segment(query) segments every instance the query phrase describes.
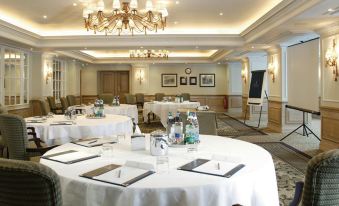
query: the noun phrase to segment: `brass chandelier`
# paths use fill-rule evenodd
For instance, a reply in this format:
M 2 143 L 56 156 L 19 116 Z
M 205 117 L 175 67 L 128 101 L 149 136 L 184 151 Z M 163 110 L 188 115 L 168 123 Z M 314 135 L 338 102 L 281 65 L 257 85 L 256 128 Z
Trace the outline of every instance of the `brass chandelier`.
M 159 9 L 155 9 L 153 6 L 152 0 L 147 0 L 145 9 L 143 12 L 138 10 L 138 4 L 137 0 L 132 0 L 129 2 L 123 2 L 121 7 L 120 0 L 113 0 L 113 9 L 107 13 L 105 9 L 105 4 L 103 0 L 100 0 L 96 3 L 89 3 L 89 1 L 83 11 L 83 15 L 85 22 L 85 27 L 88 31 L 93 30 L 95 34 L 98 32 L 105 32 L 106 36 L 109 33 L 116 33 L 120 36 L 122 32 L 128 32 L 133 35 L 135 31 L 141 33 L 147 34 L 147 31 L 152 31 L 157 32 L 158 28 L 163 30 L 166 26 L 166 18 L 168 15 L 167 9 L 162 5 Z
M 151 50 L 142 50 L 144 51 L 138 50 L 129 50 L 130 58 L 145 58 L 143 59 L 150 58 L 159 58 L 168 59 L 169 53 L 169 51 L 167 50 L 157 50 L 159 51 Z

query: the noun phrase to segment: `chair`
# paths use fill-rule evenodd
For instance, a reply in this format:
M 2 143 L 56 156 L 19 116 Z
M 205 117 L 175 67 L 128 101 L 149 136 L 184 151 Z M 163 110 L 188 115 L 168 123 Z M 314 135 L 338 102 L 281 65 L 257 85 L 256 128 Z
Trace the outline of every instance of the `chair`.
M 98 95 L 98 98 L 103 100 L 105 104 L 112 104 L 114 97 L 112 94 L 100 94 L 102 95 Z
M 73 106 L 76 105 L 76 99 L 74 95 L 68 95 L 66 96 L 68 103 L 69 106 Z
M 0 130 L 0 157 L 3 157 L 4 155 L 4 150 L 6 146 L 6 142 L 5 141 L 3 137 L 2 139 L 1 132 Z M 0 114 L 8 114 L 8 113 L 7 109 L 0 104 Z
M 132 105 L 136 104 L 136 96 L 131 94 L 125 94 L 126 104 L 134 104 Z
M 16 115 L 8 114 L 0 114 L 0 130 L 2 134 L 2 137 L 6 143 L 6 147 L 8 147 L 8 155 L 9 159 L 23 160 L 27 160 L 31 157 L 35 156 L 42 155 L 47 151 L 55 147 L 56 146 L 48 147 L 42 147 L 41 143 L 45 143 L 36 137 L 34 129 L 29 133 L 28 133 L 25 120 L 21 117 Z M 37 148 L 28 148 L 27 146 L 29 141 L 33 141 Z M 34 137 L 28 140 L 28 134 Z
M 184 101 L 190 101 L 190 94 L 188 93 L 182 93 L 181 96 L 182 96 Z
M 143 109 L 144 103 L 144 94 L 142 93 L 137 93 L 135 94 L 136 98 L 136 102 L 137 106 L 141 106 Z
M 209 135 L 217 135 L 217 130 L 216 113 L 213 111 L 198 111 L 200 112 L 196 112 L 199 124 L 199 132 L 200 134 Z M 180 117 L 182 120 L 184 125 L 184 130 L 187 123 L 187 113 L 185 112 L 180 112 Z
M 50 96 L 48 96 L 47 99 L 48 103 L 50 107 L 50 109 L 53 113 L 58 114 L 58 113 L 60 114 L 59 110 L 60 112 L 61 110 L 63 114 L 64 112 L 64 111 L 62 107 L 56 104 L 55 99 L 54 97 Z
M 306 172 L 304 186 L 299 182 L 297 183 L 296 188 L 296 194 L 290 206 L 297 206 L 301 200 L 303 206 L 312 206 L 335 205 L 339 205 L 339 150 L 333 150 L 319 154 L 314 157 L 309 161 Z
M 0 158 L 0 205 L 9 205 L 24 206 L 28 205 L 41 206 L 62 206 L 62 197 L 59 177 L 53 170 L 48 167 L 41 164 L 28 161 L 10 160 Z
M 66 98 L 67 97 L 61 97 L 60 100 L 63 111 L 66 111 L 68 107 L 69 107 L 68 102 Z
M 155 101 L 162 101 L 165 96 L 165 94 L 163 93 L 155 93 Z
M 30 100 L 30 104 L 33 111 L 33 116 L 45 116 L 50 112 L 50 108 L 47 102 L 42 100 Z

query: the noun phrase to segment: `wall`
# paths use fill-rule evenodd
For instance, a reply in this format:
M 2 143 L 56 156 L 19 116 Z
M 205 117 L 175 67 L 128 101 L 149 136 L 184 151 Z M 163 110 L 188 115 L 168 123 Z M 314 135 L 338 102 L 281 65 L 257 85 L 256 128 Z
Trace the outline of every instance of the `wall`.
M 70 60 L 72 59 L 68 59 L 66 60 L 67 64 L 66 76 L 67 88 L 66 93 L 67 95 L 71 95 L 80 96 L 80 75 L 81 69 L 86 65 L 83 63 L 78 61 Z

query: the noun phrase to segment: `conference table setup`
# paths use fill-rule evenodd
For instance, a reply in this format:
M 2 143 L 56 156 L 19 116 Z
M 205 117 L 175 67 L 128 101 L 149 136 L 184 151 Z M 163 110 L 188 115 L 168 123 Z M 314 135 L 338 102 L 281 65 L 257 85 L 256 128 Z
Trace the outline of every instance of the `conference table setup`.
M 70 120 L 63 115 L 55 115 L 48 117 L 30 117 L 25 119 L 27 127 L 33 127 L 38 138 L 42 140 L 48 145 L 62 144 L 70 142 L 76 140 L 84 138 L 93 137 L 106 137 L 114 135 L 131 135 L 133 132 L 133 124 L 131 118 L 126 116 L 108 114 L 101 118 L 90 117 L 86 115 L 77 115 L 74 119 Z
M 101 206 L 110 205 L 119 205 L 123 206 L 136 205 L 142 206 L 159 205 L 191 205 L 200 206 L 211 205 L 220 206 L 237 204 L 249 206 L 253 205 L 264 206 L 275 206 L 279 205 L 276 176 L 273 161 L 270 153 L 258 146 L 250 143 L 225 137 L 208 135 L 200 135 L 200 143 L 194 146 L 198 149 L 194 151 L 187 149 L 193 145 L 178 147 L 169 146 L 167 155 L 159 156 L 154 156 L 152 135 L 146 134 L 138 143 L 141 149 L 135 150 L 135 138 L 142 138 L 138 136 L 129 136 L 119 139 L 116 143 L 91 145 L 91 139 L 82 144 L 72 143 L 66 143 L 49 151 L 40 159 L 40 163 L 53 169 L 60 177 L 63 205 Z
M 179 109 L 195 109 L 200 106 L 200 102 L 195 102 L 185 101 L 181 102 L 161 101 L 154 101 L 152 102 L 146 102 L 144 103 L 143 116 L 145 122 L 148 122 L 149 120 L 148 114 L 152 112 L 153 113 L 159 117 L 162 124 L 165 128 L 167 126 L 167 122 L 168 114 L 170 111 L 174 116 L 178 110 Z

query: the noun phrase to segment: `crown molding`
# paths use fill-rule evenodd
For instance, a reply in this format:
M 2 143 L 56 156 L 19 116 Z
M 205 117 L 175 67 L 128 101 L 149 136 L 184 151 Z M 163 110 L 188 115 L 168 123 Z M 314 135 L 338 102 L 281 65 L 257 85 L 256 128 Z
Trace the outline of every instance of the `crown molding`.
M 317 33 L 321 35 L 320 36 L 321 38 L 325 38 L 339 34 L 339 22 L 337 22 L 335 23 L 330 25 L 325 28 L 320 29 L 316 30 Z
M 57 51 L 58 54 L 62 55 L 75 59 L 89 63 L 93 63 L 95 59 L 96 58 L 91 57 L 91 56 L 81 52 L 77 51 Z
M 225 59 L 225 57 L 229 55 L 232 51 L 233 50 L 218 50 L 218 51 L 214 53 L 214 54 L 210 56 L 210 60 L 211 58 L 213 62 L 215 62 Z
M 270 11 L 253 24 L 240 35 L 245 38 L 246 42 L 252 42 L 262 36 L 266 33 L 277 27 L 285 22 L 317 4 L 322 0 L 284 0 L 275 8 Z

